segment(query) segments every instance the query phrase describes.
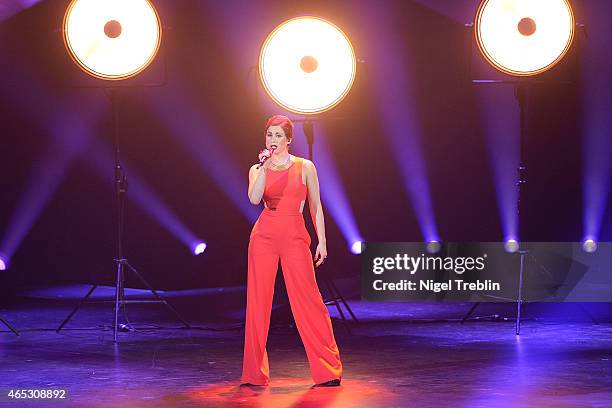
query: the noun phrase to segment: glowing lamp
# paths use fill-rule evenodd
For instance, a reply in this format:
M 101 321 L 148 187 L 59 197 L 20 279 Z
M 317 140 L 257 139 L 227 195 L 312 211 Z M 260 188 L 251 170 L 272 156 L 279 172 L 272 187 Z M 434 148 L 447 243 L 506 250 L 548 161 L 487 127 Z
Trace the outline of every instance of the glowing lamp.
M 435 240 L 430 240 L 432 241 L 427 242 L 426 247 L 426 251 L 430 254 L 435 254 L 439 252 L 441 248 L 441 244 L 439 241 Z
M 193 251 L 194 255 L 198 255 L 202 254 L 205 250 L 207 246 L 207 244 L 203 242 L 197 243 L 194 247 Z
M 365 244 L 361 241 L 354 241 L 351 245 L 350 249 L 353 254 L 361 254 L 363 251 L 363 244 Z
M 353 48 L 346 35 L 335 25 L 319 17 L 296 17 L 283 23 L 270 33 L 261 48 L 259 59 L 259 72 L 264 88 L 270 97 L 279 105 L 292 112 L 302 114 L 317 114 L 328 110 L 339 104 L 349 91 L 355 78 L 356 60 Z
M 158 14 L 149 0 L 72 0 L 65 13 L 63 25 L 63 34 L 65 45 L 71 57 L 79 67 L 92 76 L 106 80 L 123 80 L 139 74 L 153 61 L 160 46 L 162 29 Z
M 583 242 L 583 250 L 588 253 L 592 253 L 596 251 L 597 247 L 597 243 L 592 239 L 588 239 Z
M 574 16 L 568 0 L 482 0 L 475 16 L 475 31 L 476 41 L 483 56 L 495 68 L 507 74 L 518 76 L 529 76 L 541 73 L 553 67 L 564 57 L 571 45 L 574 34 Z
M 519 244 L 517 240 L 513 239 L 509 239 L 505 241 L 504 246 L 505 251 L 509 253 L 514 253 L 518 251 L 519 249 Z

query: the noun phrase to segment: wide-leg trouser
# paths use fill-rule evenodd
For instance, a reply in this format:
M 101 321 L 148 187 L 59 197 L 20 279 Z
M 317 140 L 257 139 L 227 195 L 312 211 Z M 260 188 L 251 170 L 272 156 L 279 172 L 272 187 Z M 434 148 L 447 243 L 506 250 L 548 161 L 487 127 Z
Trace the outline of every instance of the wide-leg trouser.
M 260 385 L 267 385 L 269 381 L 269 365 L 266 347 L 276 274 L 280 260 L 292 312 L 308 358 L 312 377 L 315 383 L 319 383 L 342 377 L 342 366 L 329 315 L 316 283 L 312 255 L 310 251 L 310 237 L 305 227 L 303 215 L 299 212 L 283 212 L 264 209 L 252 230 L 248 250 L 248 276 L 246 322 L 242 382 Z

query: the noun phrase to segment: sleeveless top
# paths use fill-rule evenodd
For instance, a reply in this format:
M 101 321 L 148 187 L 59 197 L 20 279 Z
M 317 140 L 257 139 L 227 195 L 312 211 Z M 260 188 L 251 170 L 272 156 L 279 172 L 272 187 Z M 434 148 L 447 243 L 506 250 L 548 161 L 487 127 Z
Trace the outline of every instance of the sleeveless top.
M 299 212 L 302 201 L 306 200 L 307 191 L 307 187 L 302 181 L 303 158 L 297 157 L 293 164 L 288 168 L 284 170 L 274 170 L 268 169 L 266 172 L 266 182 L 264 190 L 263 198 L 267 208 L 272 211 L 276 211 Z

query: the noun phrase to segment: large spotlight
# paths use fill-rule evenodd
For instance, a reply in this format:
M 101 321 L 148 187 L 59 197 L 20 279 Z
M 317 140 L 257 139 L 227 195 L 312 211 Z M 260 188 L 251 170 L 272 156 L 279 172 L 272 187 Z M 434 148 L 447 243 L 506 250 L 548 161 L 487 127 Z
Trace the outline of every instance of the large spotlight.
M 84 71 L 98 78 L 108 80 L 122 80 L 136 75 L 144 70 L 153 60 L 160 46 L 162 29 L 157 12 L 149 0 L 72 0 L 67 9 L 63 24 L 64 42 L 72 58 Z
M 522 76 L 536 75 L 551 68 L 563 58 L 572 43 L 574 32 L 574 19 L 571 7 L 567 0 L 482 0 L 478 9 L 475 20 L 475 31 L 476 41 L 481 52 L 488 62 L 499 70 L 511 75 Z
M 355 78 L 356 60 L 352 46 L 346 35 L 335 25 L 321 18 L 306 16 L 292 19 L 281 24 L 269 34 L 260 50 L 259 65 L 260 77 L 266 91 L 277 104 L 290 111 L 301 114 L 317 114 L 333 108 L 347 95 Z
M 6 270 L 7 266 L 7 262 L 3 259 L 5 258 L 0 257 L 0 271 L 2 271 Z
M 597 243 L 592 239 L 588 239 L 584 241 L 582 246 L 584 251 L 588 253 L 592 253 L 596 251 L 597 247 Z

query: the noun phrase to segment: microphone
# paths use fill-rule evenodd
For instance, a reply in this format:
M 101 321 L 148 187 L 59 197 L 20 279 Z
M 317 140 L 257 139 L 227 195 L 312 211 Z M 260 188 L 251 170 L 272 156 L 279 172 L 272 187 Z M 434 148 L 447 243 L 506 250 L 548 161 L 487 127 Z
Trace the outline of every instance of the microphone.
M 270 150 L 270 156 L 265 156 L 260 160 L 258 164 L 257 169 L 261 168 L 261 167 L 268 158 L 273 154 L 276 149 L 276 146 L 272 146 Z

